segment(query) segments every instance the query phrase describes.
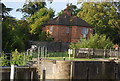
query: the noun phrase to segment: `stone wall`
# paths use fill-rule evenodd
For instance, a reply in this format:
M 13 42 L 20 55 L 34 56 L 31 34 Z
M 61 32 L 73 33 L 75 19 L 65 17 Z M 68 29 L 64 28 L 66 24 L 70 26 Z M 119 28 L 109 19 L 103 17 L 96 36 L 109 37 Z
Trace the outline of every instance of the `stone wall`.
M 120 62 L 118 63 L 110 61 L 63 61 L 47 60 L 41 60 L 40 63 L 42 65 L 38 66 L 42 69 L 40 69 L 40 73 L 41 79 L 42 79 L 44 75 L 44 79 L 53 79 L 58 80 L 58 81 L 63 79 L 67 81 L 70 81 L 78 79 L 79 80 L 93 80 L 104 81 L 109 80 L 109 79 L 113 81 L 116 80 L 120 80 Z
M 111 81 L 120 80 L 120 61 L 116 62 L 112 61 L 74 61 L 54 60 L 42 59 L 39 61 L 39 65 L 35 66 L 31 68 L 32 67 L 17 67 L 15 73 L 15 81 L 34 81 L 38 80 L 47 81 L 47 80 L 54 81 L 64 81 L 62 80 L 69 81 L 86 81 L 90 80 L 99 81 Z M 1 69 L 0 71 L 2 75 L 2 81 L 5 81 L 10 79 L 10 67 L 1 67 L 2 71 Z

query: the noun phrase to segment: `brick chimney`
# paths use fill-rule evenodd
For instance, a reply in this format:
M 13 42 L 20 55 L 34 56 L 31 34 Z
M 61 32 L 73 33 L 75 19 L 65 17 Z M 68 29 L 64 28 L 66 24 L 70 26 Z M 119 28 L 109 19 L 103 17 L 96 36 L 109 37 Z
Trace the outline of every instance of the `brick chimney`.
M 65 13 L 70 16 L 72 15 L 72 10 L 70 6 L 68 4 L 66 9 L 64 9 L 64 13 Z

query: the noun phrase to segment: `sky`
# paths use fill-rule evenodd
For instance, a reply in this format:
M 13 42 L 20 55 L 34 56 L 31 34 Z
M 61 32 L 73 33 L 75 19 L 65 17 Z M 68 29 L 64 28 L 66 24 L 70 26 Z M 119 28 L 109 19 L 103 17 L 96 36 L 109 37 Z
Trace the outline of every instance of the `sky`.
M 20 12 L 16 12 L 16 9 L 21 8 L 22 8 L 23 4 L 24 6 L 25 0 L 1 0 L 1 2 L 2 2 L 9 8 L 13 8 L 13 9 L 10 13 L 10 15 L 18 19 L 21 19 L 23 16 L 24 15 Z M 57 15 L 57 13 L 66 8 L 66 5 L 68 2 L 73 4 L 73 6 L 74 4 L 75 6 L 76 4 L 79 9 L 81 6 L 81 4 L 77 5 L 77 4 L 77 2 L 78 0 L 57 0 L 53 0 L 52 4 L 48 3 L 47 2 L 47 7 L 50 8 L 50 7 L 55 11 L 55 15 Z M 80 0 L 78 1 L 89 1 L 87 0 Z M 95 0 L 97 1 L 103 1 L 105 0 Z M 120 1 L 120 0 L 113 0 L 116 1 Z M 92 0 L 94 1 L 96 1 L 94 0 Z M 110 0 L 106 0 L 108 1 Z M 48 0 L 46 0 L 46 1 L 47 1 Z
M 3 0 L 0 2 L 2 2 L 9 8 L 13 8 L 13 9 L 9 14 L 14 17 L 18 19 L 20 19 L 24 16 L 23 15 L 21 12 L 16 12 L 16 9 L 21 8 L 22 8 L 23 4 L 24 6 L 25 0 Z M 55 9 L 55 15 L 62 10 L 66 8 L 66 4 L 68 3 L 68 0 L 55 0 L 51 3 L 53 4 L 47 3 L 47 7 L 49 8 L 53 8 L 54 11 Z M 69 3 L 71 3 L 75 5 L 77 4 L 77 0 L 69 0 Z

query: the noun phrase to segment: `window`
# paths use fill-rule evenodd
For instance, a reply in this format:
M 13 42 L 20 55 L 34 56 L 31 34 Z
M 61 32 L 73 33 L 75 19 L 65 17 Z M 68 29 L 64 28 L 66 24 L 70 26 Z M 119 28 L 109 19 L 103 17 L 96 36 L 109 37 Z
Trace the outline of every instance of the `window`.
M 54 32 L 53 31 L 53 27 L 51 25 L 50 29 L 50 33 Z
M 66 27 L 66 33 L 69 33 L 69 27 Z
M 88 33 L 88 28 L 82 28 L 82 32 L 84 39 Z
M 88 28 L 82 28 L 82 34 L 88 34 Z

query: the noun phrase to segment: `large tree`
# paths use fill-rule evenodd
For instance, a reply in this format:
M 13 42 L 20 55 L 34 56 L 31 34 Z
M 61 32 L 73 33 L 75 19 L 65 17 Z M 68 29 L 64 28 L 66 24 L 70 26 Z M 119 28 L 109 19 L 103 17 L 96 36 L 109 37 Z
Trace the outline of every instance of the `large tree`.
M 11 8 L 7 8 L 3 3 L 3 7 L 2 18 L 3 18 L 2 23 L 2 50 L 5 52 L 11 52 L 16 49 L 18 49 L 20 51 L 24 51 L 27 45 L 25 44 L 27 44 L 26 41 L 27 41 L 29 36 L 27 35 L 29 35 L 29 31 L 28 24 L 25 20 L 17 20 L 9 15 L 10 10 L 12 10 Z
M 44 33 L 42 33 L 42 28 L 43 26 L 46 22 L 47 21 L 53 18 L 54 14 L 54 11 L 52 9 L 42 8 L 38 11 L 38 12 L 33 14 L 32 16 L 27 18 L 27 20 L 29 24 L 30 30 L 31 28 L 30 33 L 32 34 L 32 38 L 34 39 L 31 40 L 40 40 L 40 35 Z M 33 38 L 33 37 L 34 37 L 35 38 Z
M 85 2 L 82 6 L 82 7 L 78 14 L 76 15 L 89 23 L 94 27 L 95 33 L 100 34 L 104 34 L 108 37 L 115 43 L 120 43 L 120 39 L 119 41 L 120 37 L 120 13 L 117 12 L 117 10 L 114 5 L 108 2 L 97 3 L 93 2 L 89 3 L 91 2 L 87 3 L 89 2 Z
M 18 51 L 24 51 L 28 46 L 29 32 L 28 23 L 24 20 L 17 20 L 13 18 L 6 18 L 2 23 L 2 40 L 3 38 L 2 43 L 2 48 L 4 52 L 11 52 L 15 50 L 16 49 L 18 49 Z
M 2 8 L 2 18 L 10 17 L 9 13 L 12 9 L 13 8 L 8 8 L 2 3 L 1 2 Z
M 49 9 L 45 7 L 46 3 L 44 2 L 38 2 L 34 1 L 36 2 L 29 2 L 24 4 L 22 9 L 18 9 L 18 11 L 20 11 L 25 14 L 23 15 L 26 16 L 26 19 L 29 24 L 30 31 L 28 31 L 32 34 L 31 35 L 30 39 L 31 38 L 30 40 L 40 40 L 41 35 L 43 35 L 42 30 L 43 25 L 47 22 L 45 21 L 47 21 L 53 18 L 54 14 L 53 8 L 52 10 L 51 8 Z
M 24 14 L 24 18 L 25 17 L 31 16 L 35 13 L 40 9 L 45 7 L 46 3 L 44 2 L 30 2 L 26 3 L 22 6 L 24 7 L 16 10 L 19 11 L 23 13 Z

